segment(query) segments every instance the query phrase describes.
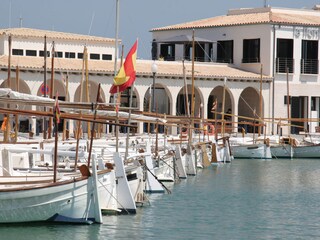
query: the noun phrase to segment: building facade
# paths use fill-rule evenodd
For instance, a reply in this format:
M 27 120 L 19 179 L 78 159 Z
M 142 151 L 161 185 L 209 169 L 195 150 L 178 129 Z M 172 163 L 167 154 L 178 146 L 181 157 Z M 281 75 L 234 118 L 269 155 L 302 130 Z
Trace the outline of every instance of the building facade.
M 257 62 L 250 62 L 244 67 L 239 68 L 236 57 L 233 61 L 226 60 L 230 54 L 223 56 L 224 61 L 211 62 L 214 51 L 214 42 L 203 44 L 205 49 L 212 53 L 210 58 L 206 55 L 206 57 L 192 61 L 189 47 L 189 58 L 185 57 L 183 62 L 175 53 L 183 52 L 181 48 L 172 53 L 176 61 L 169 61 L 168 56 L 153 61 L 149 60 L 138 60 L 136 68 L 136 80 L 134 86 L 133 105 L 137 110 L 177 116 L 185 116 L 193 113 L 195 117 L 216 120 L 223 118 L 223 113 L 227 112 L 232 113 L 233 131 L 238 132 L 238 121 L 253 121 L 260 118 L 270 118 L 272 81 L 272 74 L 268 73 L 267 67 L 263 67 L 264 74 L 257 70 L 261 63 Z M 113 102 L 113 96 L 108 93 L 113 81 L 115 69 L 119 69 L 120 61 L 115 65 L 114 61 L 116 52 L 114 39 L 32 29 L 19 28 L 17 29 L 4 29 L 0 31 L 0 87 L 8 87 L 20 92 L 41 96 L 45 95 L 53 97 L 58 93 L 59 99 L 74 102 L 81 101 L 95 102 L 99 82 L 102 87 L 102 98 L 107 102 Z M 21 117 L 19 121 L 21 131 L 31 131 L 37 134 L 41 133 L 44 126 L 43 119 L 37 118 L 30 119 Z M 129 89 L 121 95 L 121 106 L 129 106 Z M 138 122 L 136 132 L 141 133 L 147 131 L 146 125 Z M 68 120 L 68 129 L 72 133 L 76 125 L 72 120 Z M 174 134 L 178 132 L 178 127 L 171 127 L 168 132 Z M 191 109 L 191 94 L 194 90 L 194 109 Z M 154 31 L 155 39 L 162 34 L 167 31 Z M 163 48 L 161 42 L 156 41 L 158 51 Z M 157 63 L 157 72 L 153 72 L 151 65 Z M 85 48 L 88 55 L 88 62 L 84 61 Z M 221 43 L 226 50 L 230 42 Z M 211 112 L 212 106 L 216 103 L 215 114 Z M 181 35 L 177 30 L 173 37 Z M 47 49 L 47 55 L 45 56 L 45 38 Z M 86 84 L 87 88 L 81 88 L 81 84 Z M 125 46 L 125 53 L 131 46 Z M 108 133 L 108 127 L 103 130 Z M 46 81 L 47 88 L 43 88 Z M 270 131 L 268 126 L 265 131 Z M 189 40 L 189 46 L 193 42 Z M 234 47 L 236 53 L 238 48 Z M 207 35 L 202 38 L 207 39 Z
M 264 91 L 263 96 L 263 111 L 259 117 L 264 119 L 273 133 L 280 132 L 280 125 L 289 123 L 285 119 L 290 119 L 291 127 L 282 126 L 283 133 L 298 133 L 302 131 L 315 132 L 319 123 L 320 98 L 319 73 L 319 58 L 320 14 L 319 7 L 315 5 L 314 9 L 284 9 L 269 7 L 250 9 L 243 9 L 229 10 L 227 15 L 221 16 L 152 29 L 153 39 L 153 59 L 160 58 L 169 61 L 175 61 L 183 59 L 191 59 L 192 53 L 191 39 L 193 34 L 196 43 L 195 50 L 195 61 L 208 62 L 230 63 L 234 67 L 242 70 L 259 74 L 262 70 L 263 76 L 269 76 L 274 80 L 270 85 L 270 92 Z M 240 100 L 233 96 L 234 92 L 231 83 L 229 87 L 233 106 L 238 106 L 238 111 L 232 111 L 236 114 L 248 116 L 251 115 L 241 110 Z M 251 109 L 255 109 L 254 102 L 247 102 Z

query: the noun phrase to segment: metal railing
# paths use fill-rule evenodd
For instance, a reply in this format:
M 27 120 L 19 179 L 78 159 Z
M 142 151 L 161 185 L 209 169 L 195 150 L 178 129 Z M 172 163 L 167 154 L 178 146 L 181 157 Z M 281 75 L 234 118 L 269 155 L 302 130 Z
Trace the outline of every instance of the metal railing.
M 318 69 L 319 61 L 316 59 L 301 59 L 301 74 L 318 74 Z
M 294 73 L 294 59 L 290 58 L 277 58 L 276 61 L 276 72 L 279 73 L 286 73 L 288 68 L 288 73 Z

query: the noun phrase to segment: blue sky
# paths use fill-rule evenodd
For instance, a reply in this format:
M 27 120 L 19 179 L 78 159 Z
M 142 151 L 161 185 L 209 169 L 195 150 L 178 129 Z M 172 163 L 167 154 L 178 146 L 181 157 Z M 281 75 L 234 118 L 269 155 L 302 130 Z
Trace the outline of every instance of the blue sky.
M 20 18 L 22 18 L 22 27 L 34 28 L 100 36 L 114 38 L 115 34 L 116 0 L 26 0 L 1 0 L 0 15 L 0 28 L 20 27 Z M 138 58 L 150 59 L 152 37 L 149 31 L 153 28 L 205 18 L 207 18 L 226 14 L 229 9 L 253 7 L 262 7 L 264 4 L 264 0 L 226 0 L 222 1 L 211 0 L 120 0 L 120 21 L 119 36 L 123 41 L 126 53 L 137 37 L 139 42 Z M 270 0 L 266 3 L 274 7 L 307 8 L 311 8 L 317 3 L 316 0 Z

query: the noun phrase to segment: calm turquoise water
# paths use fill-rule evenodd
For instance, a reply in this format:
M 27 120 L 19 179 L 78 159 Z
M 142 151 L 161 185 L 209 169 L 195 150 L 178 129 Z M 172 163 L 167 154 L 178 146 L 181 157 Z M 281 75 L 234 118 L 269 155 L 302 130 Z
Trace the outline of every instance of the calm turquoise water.
M 230 164 L 199 170 L 197 176 L 189 178 L 171 186 L 172 194 L 161 194 L 149 195 L 151 205 L 140 208 L 136 215 L 126 216 L 104 216 L 104 224 L 87 226 L 66 225 L 48 225 L 4 226 L 0 227 L 0 239 L 39 239 L 43 240 L 56 239 L 164 239 L 320 239 L 320 160 L 271 160 L 267 161 L 255 160 L 235 160 Z

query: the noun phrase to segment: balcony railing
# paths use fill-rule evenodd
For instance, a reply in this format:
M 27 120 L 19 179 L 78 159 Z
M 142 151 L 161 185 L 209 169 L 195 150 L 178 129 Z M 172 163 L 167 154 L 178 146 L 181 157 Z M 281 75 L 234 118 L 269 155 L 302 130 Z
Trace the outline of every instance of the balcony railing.
M 301 59 L 301 74 L 318 74 L 318 69 L 319 61 L 316 59 Z
M 276 72 L 279 73 L 286 73 L 288 68 L 288 73 L 293 73 L 294 71 L 294 59 L 290 58 L 277 58 L 276 61 Z

